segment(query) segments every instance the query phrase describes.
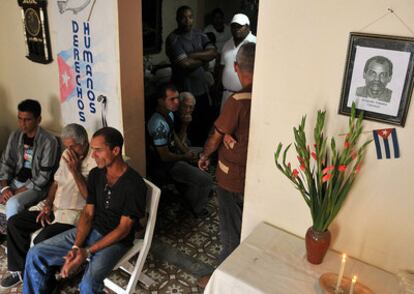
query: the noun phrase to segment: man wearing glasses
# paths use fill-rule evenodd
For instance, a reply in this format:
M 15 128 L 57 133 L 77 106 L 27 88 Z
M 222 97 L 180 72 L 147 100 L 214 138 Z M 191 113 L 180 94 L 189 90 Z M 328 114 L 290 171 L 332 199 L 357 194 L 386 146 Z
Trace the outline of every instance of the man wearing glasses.
M 146 197 L 146 186 L 141 176 L 124 162 L 122 155 L 123 138 L 120 132 L 110 127 L 105 127 L 94 133 L 91 142 L 92 156 L 98 166 L 90 172 L 87 182 L 87 189 L 88 193 L 86 205 L 82 212 L 77 227 L 40 243 L 30 249 L 27 256 L 23 284 L 23 293 L 48 293 L 50 280 L 56 267 L 62 267 L 59 274 L 61 278 L 66 278 L 78 271 L 81 266 L 89 260 L 79 286 L 81 293 L 102 293 L 104 285 L 103 281 L 120 259 L 132 245 L 139 219 L 145 215 Z
M 27 252 L 30 246 L 31 234 L 39 229 L 43 228 L 34 240 L 35 244 L 54 236 L 75 226 L 79 218 L 80 213 L 84 206 L 87 195 L 86 178 L 92 168 L 97 165 L 91 156 L 89 145 L 87 132 L 83 127 L 77 124 L 69 124 L 62 131 L 61 138 L 66 149 L 61 157 L 59 167 L 54 176 L 54 181 L 49 189 L 47 199 L 41 202 L 37 205 L 21 212 L 13 216 L 8 220 L 7 227 L 7 237 L 8 235 L 7 247 L 8 269 L 11 272 L 0 283 L 0 289 L 5 290 L 16 286 L 21 283 L 22 279 L 21 273 L 24 271 L 24 266 Z

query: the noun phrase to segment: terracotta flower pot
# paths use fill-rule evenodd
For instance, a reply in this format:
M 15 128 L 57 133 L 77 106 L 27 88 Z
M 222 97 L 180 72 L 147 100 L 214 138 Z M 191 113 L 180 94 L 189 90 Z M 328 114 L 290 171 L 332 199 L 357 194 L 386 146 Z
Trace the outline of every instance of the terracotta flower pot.
M 305 241 L 306 245 L 307 257 L 308 261 L 313 264 L 318 264 L 322 263 L 324 257 L 329 247 L 331 239 L 331 234 L 328 229 L 324 232 L 319 232 L 314 230 L 312 226 L 306 231 Z

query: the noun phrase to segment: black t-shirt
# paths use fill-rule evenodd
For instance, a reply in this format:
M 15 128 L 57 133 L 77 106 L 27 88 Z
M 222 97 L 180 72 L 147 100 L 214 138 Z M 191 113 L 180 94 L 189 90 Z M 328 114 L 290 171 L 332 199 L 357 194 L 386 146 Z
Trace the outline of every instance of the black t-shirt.
M 16 177 L 19 182 L 25 183 L 27 180 L 32 178 L 32 173 L 31 173 L 33 154 L 34 137 L 30 138 L 25 134 L 23 134 L 24 153 L 23 156 L 24 160 L 22 168 L 21 168 Z
M 95 208 L 92 227 L 104 236 L 116 228 L 120 222 L 121 216 L 127 216 L 134 220 L 135 224 L 134 228 L 137 228 L 139 219 L 145 215 L 146 201 L 146 194 L 147 188 L 141 176 L 129 166 L 127 170 L 112 187 L 108 187 L 106 177 L 106 169 L 96 168 L 92 169 L 88 177 L 88 191 L 87 204 L 93 204 Z M 133 228 L 128 235 L 121 242 L 127 245 L 131 245 L 134 238 L 135 231 Z

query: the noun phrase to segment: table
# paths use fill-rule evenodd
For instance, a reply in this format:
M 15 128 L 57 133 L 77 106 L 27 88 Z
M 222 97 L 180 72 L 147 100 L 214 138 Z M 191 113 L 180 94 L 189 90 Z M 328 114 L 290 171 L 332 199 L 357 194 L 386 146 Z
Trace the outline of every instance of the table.
M 319 278 L 323 273 L 330 272 L 338 273 L 340 265 L 341 255 L 335 251 L 329 250 L 322 264 L 318 265 L 312 265 L 306 259 L 306 252 L 304 239 L 262 222 L 214 272 L 204 292 L 206 294 L 241 294 L 246 293 L 250 294 L 259 293 L 296 293 L 300 294 L 313 293 L 323 293 L 319 286 Z M 354 274 L 358 276 L 358 280 L 377 294 L 395 294 L 399 293 L 398 279 L 395 275 L 357 260 L 349 257 L 347 261 L 344 275 L 350 277 Z

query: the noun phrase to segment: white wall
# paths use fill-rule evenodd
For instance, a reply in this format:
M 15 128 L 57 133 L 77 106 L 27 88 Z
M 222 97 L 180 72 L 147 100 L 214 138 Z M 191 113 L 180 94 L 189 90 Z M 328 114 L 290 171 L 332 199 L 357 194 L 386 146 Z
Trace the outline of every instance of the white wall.
M 62 122 L 60 108 L 59 95 L 57 62 L 53 61 L 52 63 L 46 65 L 32 62 L 25 57 L 25 49 L 23 31 L 20 8 L 16 1 L 0 1 L 0 14 L 1 16 L 0 35 L 2 39 L 0 49 L 0 107 L 1 111 L 0 120 L 0 151 L 5 146 L 7 138 L 11 130 L 15 129 L 17 125 L 17 104 L 22 100 L 29 98 L 33 98 L 39 101 L 42 106 L 42 116 L 43 120 L 42 125 L 47 127 L 52 130 L 60 130 Z M 50 32 L 52 41 L 55 39 L 56 33 L 51 28 Z M 52 45 L 52 54 L 56 54 L 54 53 Z
M 301 236 L 311 224 L 311 217 L 304 201 L 288 180 L 275 168 L 273 154 L 279 142 L 290 143 L 293 139 L 292 127 L 298 124 L 303 114 L 308 115 L 308 132 L 314 124 L 317 109 L 327 109 L 327 132 L 329 136 L 344 132 L 348 118 L 337 114 L 349 36 L 350 31 L 357 31 L 387 13 L 387 8 L 392 7 L 397 15 L 406 22 L 409 27 L 414 28 L 414 2 L 410 0 L 368 0 L 364 1 L 350 0 L 325 1 L 321 0 L 305 1 L 294 0 L 284 1 L 260 0 L 256 67 L 254 83 L 244 216 L 242 236 L 246 237 L 259 222 L 265 221 Z M 364 167 L 336 220 L 330 228 L 333 233 L 332 247 L 367 262 L 394 272 L 402 268 L 414 268 L 414 255 L 411 247 L 414 242 L 414 219 L 413 214 L 414 200 L 411 183 L 413 179 L 414 143 L 410 138 L 414 130 L 414 109 L 410 109 L 405 128 L 397 127 L 402 158 L 394 160 L 376 160 L 374 143 L 369 148 Z M 410 36 L 409 32 L 394 15 L 389 15 L 367 28 L 363 32 L 393 35 Z M 365 130 L 392 126 L 365 120 Z M 290 161 L 295 162 L 295 155 L 291 153 Z
M 58 66 L 56 61 L 46 65 L 32 62 L 25 57 L 25 47 L 20 8 L 16 1 L 0 1 L 0 35 L 2 39 L 0 50 L 0 153 L 5 146 L 10 132 L 17 127 L 17 106 L 20 101 L 30 97 L 39 101 L 42 106 L 42 126 L 59 134 L 63 124 L 59 96 Z M 129 113 L 123 112 L 123 118 L 125 141 L 125 150 L 131 159 L 130 164 L 142 174 L 145 174 L 145 153 L 144 106 L 142 56 L 141 17 L 140 2 L 133 0 L 122 0 L 122 8 L 114 12 L 114 16 L 119 15 L 120 25 L 123 29 L 120 40 L 120 52 L 123 56 L 114 56 L 120 67 L 120 87 L 123 110 L 128 109 Z M 53 24 L 57 23 L 51 10 L 55 9 L 56 1 L 49 1 L 48 8 L 50 33 L 52 46 L 52 55 L 56 58 L 55 44 L 57 29 Z M 118 33 L 118 23 L 113 29 Z

